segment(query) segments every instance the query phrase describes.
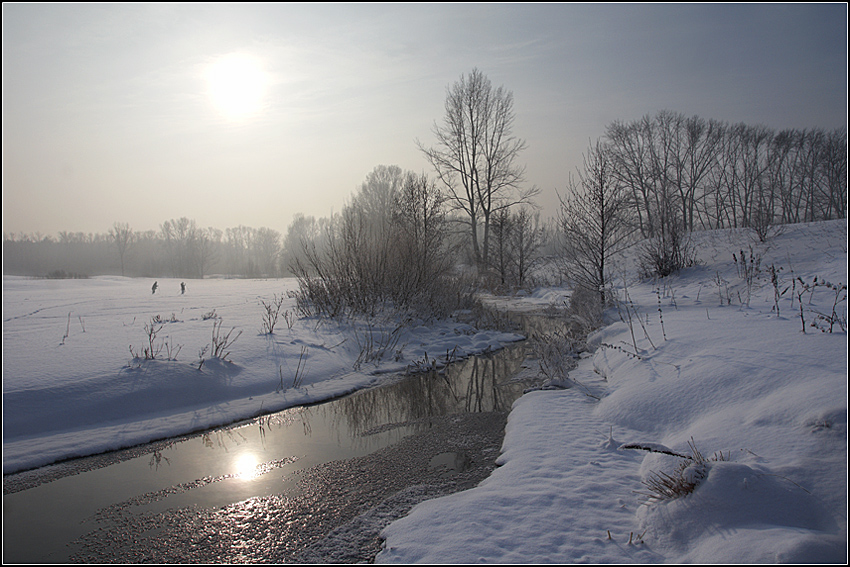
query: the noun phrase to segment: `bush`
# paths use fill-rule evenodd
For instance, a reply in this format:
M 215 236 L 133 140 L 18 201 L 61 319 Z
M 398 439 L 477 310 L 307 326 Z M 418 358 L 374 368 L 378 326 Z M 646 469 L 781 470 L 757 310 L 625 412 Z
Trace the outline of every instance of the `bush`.
M 680 222 L 670 222 L 665 229 L 658 234 L 647 239 L 640 245 L 638 255 L 640 277 L 651 277 L 655 276 L 664 277 L 677 272 L 681 269 L 695 265 L 696 261 L 696 252 L 688 234 Z
M 326 230 L 323 248 L 312 242 L 304 242 L 302 253 L 290 268 L 298 280 L 297 306 L 301 314 L 311 316 L 375 315 L 388 308 L 431 316 L 445 315 L 463 305 L 471 295 L 467 280 L 454 274 L 451 250 L 447 243 L 448 229 L 441 196 L 427 177 L 409 173 L 402 177 L 398 168 L 378 168 L 351 203 L 332 219 Z
M 540 371 L 546 379 L 543 387 L 577 387 L 587 395 L 595 399 L 600 399 L 585 386 L 569 376 L 570 371 L 577 366 L 579 354 L 588 349 L 587 340 L 590 333 L 601 326 L 603 309 L 599 292 L 578 285 L 574 290 L 567 309 L 563 314 L 563 327 L 552 333 L 535 336 L 531 344 L 535 355 L 540 365 Z

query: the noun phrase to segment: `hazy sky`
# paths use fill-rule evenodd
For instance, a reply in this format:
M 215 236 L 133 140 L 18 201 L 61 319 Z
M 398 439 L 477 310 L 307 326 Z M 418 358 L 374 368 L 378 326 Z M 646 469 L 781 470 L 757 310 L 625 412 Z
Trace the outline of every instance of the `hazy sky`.
M 846 126 L 847 118 L 847 4 L 366 4 L 113 4 L 3 4 L 3 232 L 105 232 L 118 220 L 137 230 L 157 229 L 163 221 L 187 215 L 202 227 L 266 226 L 284 232 L 295 212 L 323 217 L 340 208 L 376 165 L 397 165 L 407 170 L 432 173 L 414 142 L 433 143 L 432 126 L 443 117 L 446 88 L 476 67 L 515 95 L 515 133 L 529 144 L 519 160 L 527 166 L 527 183 L 541 188 L 540 204 L 550 213 L 586 148 L 614 120 L 631 121 L 663 109 L 730 122 L 761 124 L 775 129 Z

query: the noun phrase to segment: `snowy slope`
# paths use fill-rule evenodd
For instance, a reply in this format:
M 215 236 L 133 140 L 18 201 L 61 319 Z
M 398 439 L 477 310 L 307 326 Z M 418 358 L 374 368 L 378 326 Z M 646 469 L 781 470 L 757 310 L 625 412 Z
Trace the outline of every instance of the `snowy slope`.
M 752 241 L 746 231 L 720 231 L 696 235 L 701 264 L 659 282 L 639 282 L 628 276 L 617 282 L 620 299 L 629 297 L 634 307 L 609 310 L 610 324 L 592 337 L 597 349 L 569 375 L 601 400 L 583 394 L 584 389 L 531 392 L 516 402 L 510 416 L 499 467 L 489 479 L 473 490 L 422 503 L 384 530 L 385 546 L 376 561 L 388 563 L 630 563 L 847 562 L 847 333 L 817 316 L 832 315 L 836 292 L 825 284 L 847 283 L 846 221 L 791 226 L 764 244 Z M 687 496 L 655 502 L 644 483 L 659 473 L 674 474 L 683 459 L 655 452 L 620 448 L 635 443 L 691 455 L 690 440 L 707 459 L 697 488 Z M 789 289 L 776 301 L 769 266 L 779 269 L 778 291 Z M 625 258 L 618 268 L 634 275 L 634 263 Z M 845 325 L 847 300 L 834 307 Z

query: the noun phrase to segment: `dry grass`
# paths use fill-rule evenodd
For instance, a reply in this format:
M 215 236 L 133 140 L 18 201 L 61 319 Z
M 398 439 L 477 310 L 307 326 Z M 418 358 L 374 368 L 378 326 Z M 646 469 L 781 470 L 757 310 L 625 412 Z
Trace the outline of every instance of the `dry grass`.
M 657 502 L 679 498 L 691 494 L 707 475 L 712 462 L 729 460 L 729 456 L 719 452 L 715 453 L 712 457 L 706 458 L 697 448 L 692 437 L 688 444 L 691 454 L 686 455 L 648 445 L 623 445 L 622 448 L 631 449 L 638 449 L 671 455 L 683 459 L 671 474 L 653 471 L 642 483 L 649 491 L 640 493 L 648 498 L 650 502 Z

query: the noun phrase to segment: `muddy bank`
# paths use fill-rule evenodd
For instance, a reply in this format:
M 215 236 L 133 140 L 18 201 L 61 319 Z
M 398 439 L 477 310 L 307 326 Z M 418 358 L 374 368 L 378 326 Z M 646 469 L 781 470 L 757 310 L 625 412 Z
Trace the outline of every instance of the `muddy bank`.
M 405 438 L 396 444 L 359 458 L 330 462 L 297 472 L 299 487 L 276 495 L 253 498 L 217 509 L 185 508 L 155 514 L 134 512 L 134 501 L 119 503 L 102 510 L 92 519 L 94 531 L 72 543 L 72 561 L 90 563 L 127 563 L 150 562 L 173 563 L 243 563 L 266 562 L 347 563 L 372 561 L 380 549 L 379 533 L 384 526 L 405 514 L 420 501 L 474 487 L 492 472 L 502 443 L 507 412 L 485 412 L 428 418 L 429 427 Z

